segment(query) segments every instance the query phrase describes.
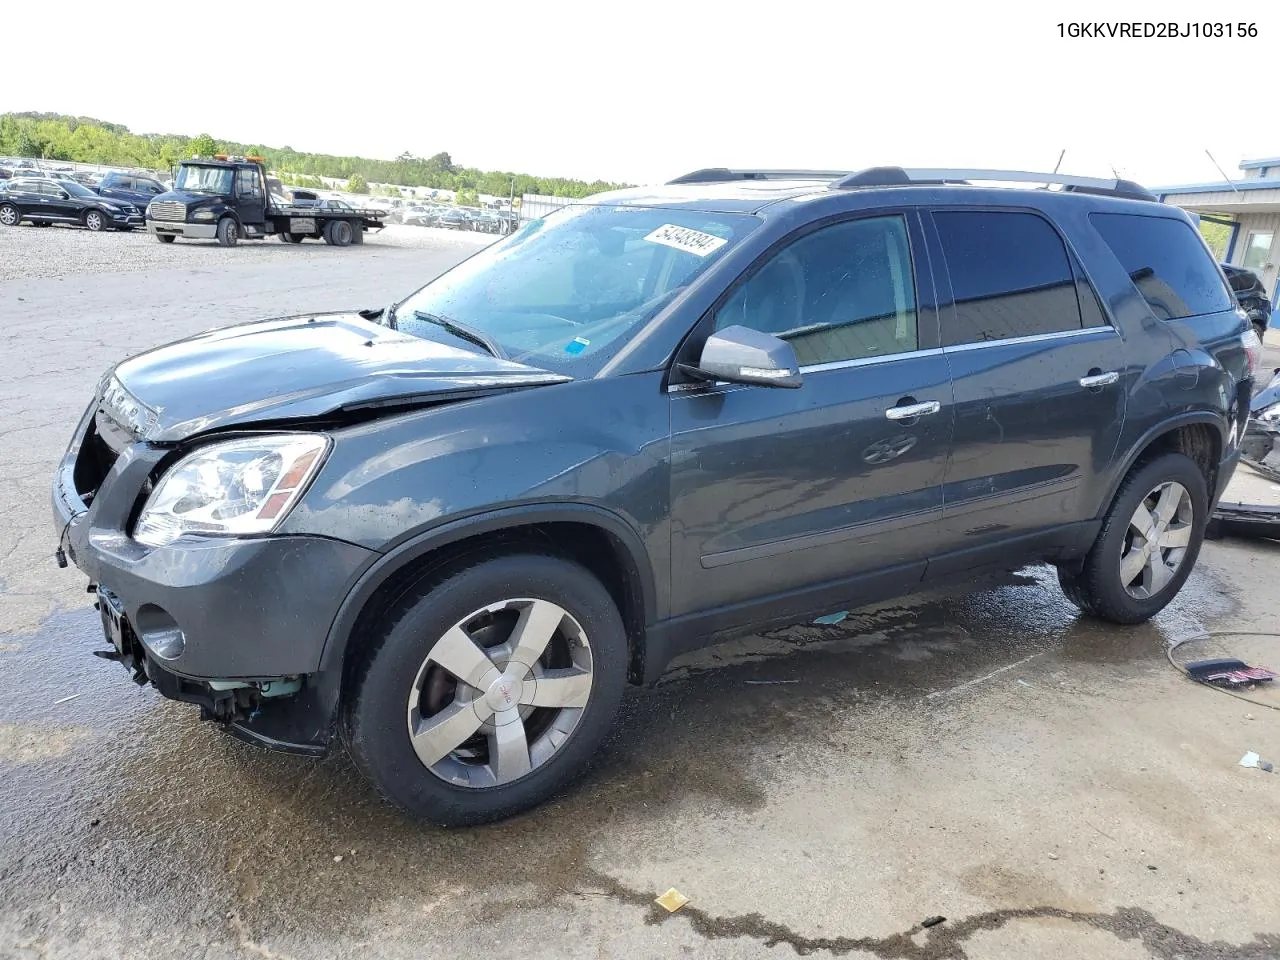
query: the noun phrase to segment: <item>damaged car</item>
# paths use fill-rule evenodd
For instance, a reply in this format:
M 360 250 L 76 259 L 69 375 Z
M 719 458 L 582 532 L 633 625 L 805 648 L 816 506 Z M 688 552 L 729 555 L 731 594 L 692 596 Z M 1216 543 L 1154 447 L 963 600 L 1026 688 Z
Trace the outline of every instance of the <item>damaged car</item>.
M 1231 487 L 1225 492 L 1214 515 L 1212 534 L 1280 539 L 1280 368 L 1274 372 L 1269 383 L 1252 398 L 1250 418 L 1240 445 L 1241 463 L 1247 469 L 1238 471 Z
M 1167 606 L 1192 572 L 1208 520 L 1236 464 L 1262 346 L 1189 218 L 1132 182 L 1001 171 L 922 171 L 888 167 L 845 172 L 706 169 L 658 186 L 597 195 L 534 220 L 393 304 L 229 326 L 140 353 L 107 370 L 81 416 L 52 484 L 57 557 L 86 573 L 102 622 L 102 655 L 250 743 L 314 756 L 340 740 L 380 793 L 412 814 L 446 825 L 488 822 L 535 806 L 576 779 L 606 739 L 626 685 L 655 682 L 673 658 L 716 640 L 1034 562 L 1055 563 L 1064 593 L 1087 614 L 1118 624 L 1141 623 Z

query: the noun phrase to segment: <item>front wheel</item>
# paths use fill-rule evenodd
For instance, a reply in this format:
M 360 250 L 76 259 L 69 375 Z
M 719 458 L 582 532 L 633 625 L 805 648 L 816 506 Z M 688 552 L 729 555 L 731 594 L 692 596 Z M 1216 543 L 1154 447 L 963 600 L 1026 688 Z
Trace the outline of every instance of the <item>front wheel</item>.
M 1191 573 L 1203 540 L 1208 517 L 1208 494 L 1206 481 L 1198 466 L 1182 453 L 1163 453 L 1133 469 L 1122 483 L 1079 574 L 1059 568 L 1059 580 L 1067 597 L 1085 612 L 1121 625 L 1146 621 L 1173 600 Z
M 234 218 L 228 216 L 223 218 L 218 222 L 216 230 L 216 239 L 220 246 L 229 247 L 235 246 L 239 238 L 239 228 Z
M 156 234 L 156 237 L 159 242 L 168 244 L 175 242 L 176 236 L 172 234 Z
M 91 209 L 84 214 L 83 223 L 86 228 L 92 232 L 101 232 L 107 227 L 108 223 L 106 216 L 100 211 Z
M 585 768 L 611 726 L 626 681 L 627 637 L 617 608 L 602 584 L 580 565 L 548 555 L 516 554 L 458 567 L 421 583 L 392 609 L 361 650 L 343 709 L 343 735 L 356 762 L 383 795 L 411 813 L 444 825 L 466 825 L 501 819 L 534 806 L 557 793 Z

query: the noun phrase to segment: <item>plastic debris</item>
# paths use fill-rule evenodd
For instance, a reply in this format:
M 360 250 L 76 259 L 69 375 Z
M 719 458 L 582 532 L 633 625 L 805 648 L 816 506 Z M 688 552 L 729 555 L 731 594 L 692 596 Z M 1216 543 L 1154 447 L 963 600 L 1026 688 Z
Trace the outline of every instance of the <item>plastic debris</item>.
M 656 898 L 654 902 L 661 906 L 670 913 L 675 913 L 691 901 L 674 887 L 669 889 L 663 894 Z
M 1264 667 L 1253 667 L 1237 659 L 1214 659 L 1192 662 L 1185 665 L 1186 671 L 1191 678 L 1202 683 L 1233 687 L 1276 680 L 1277 673 Z
M 801 682 L 799 680 L 791 679 L 780 679 L 778 680 L 749 680 L 743 681 L 744 684 L 755 685 L 793 684 Z
M 846 619 L 848 615 L 848 610 L 826 615 L 818 618 L 813 621 L 814 624 L 831 625 L 837 624 Z
M 1261 769 L 1265 772 L 1274 772 L 1274 767 L 1272 763 L 1261 759 L 1259 755 L 1253 751 L 1247 751 L 1239 762 L 1240 766 L 1244 767 Z
M 946 917 L 939 915 L 935 916 L 932 916 L 922 921 L 921 927 L 927 929 L 945 922 Z
M 340 863 L 343 859 L 343 855 L 335 855 L 332 860 L 336 863 Z
M 81 696 L 80 692 L 59 699 L 54 701 L 53 704 L 58 705 L 69 702 Z

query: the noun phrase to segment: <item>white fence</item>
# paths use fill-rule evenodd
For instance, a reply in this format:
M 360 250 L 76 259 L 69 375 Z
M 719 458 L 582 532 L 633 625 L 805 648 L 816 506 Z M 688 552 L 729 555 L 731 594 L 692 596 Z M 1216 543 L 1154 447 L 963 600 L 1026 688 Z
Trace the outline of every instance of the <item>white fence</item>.
M 572 198 L 529 194 L 522 194 L 519 215 L 521 222 L 542 218 L 555 210 L 575 202 Z

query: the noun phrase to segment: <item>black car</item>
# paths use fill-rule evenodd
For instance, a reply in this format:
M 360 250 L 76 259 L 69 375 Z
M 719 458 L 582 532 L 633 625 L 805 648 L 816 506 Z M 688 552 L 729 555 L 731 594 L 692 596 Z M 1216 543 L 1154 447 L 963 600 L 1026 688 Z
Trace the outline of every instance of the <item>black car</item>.
M 119 172 L 108 172 L 96 185 L 97 192 L 108 199 L 129 204 L 144 212 L 149 203 L 158 196 L 166 192 L 167 188 L 157 180 L 149 177 Z
M 20 178 L 11 180 L 0 201 L 0 225 L 15 226 L 24 221 L 39 225 L 58 223 L 80 224 L 95 232 L 110 229 L 126 230 L 143 226 L 145 222 L 140 211 L 131 204 L 107 199 L 74 181 L 45 178 Z
M 51 487 L 57 552 L 88 574 L 109 649 L 136 677 L 259 745 L 318 756 L 341 735 L 360 768 L 394 803 L 439 823 L 473 823 L 508 816 L 552 796 L 581 771 L 607 735 L 626 684 L 656 681 L 673 657 L 720 639 L 1038 561 L 1056 565 L 1063 592 L 1085 614 L 1118 624 L 1139 624 L 1165 608 L 1192 572 L 1211 511 L 1236 467 L 1261 347 L 1188 215 L 1128 181 L 989 171 L 892 169 L 842 173 L 700 170 L 665 185 L 596 195 L 530 222 L 389 307 L 273 319 L 209 332 L 126 359 L 107 371 L 76 427 Z M 976 185 L 1024 180 L 1037 190 Z
M 1224 263 L 1221 266 L 1235 297 L 1241 308 L 1245 311 L 1260 337 L 1264 335 L 1268 327 L 1272 311 L 1272 305 L 1261 279 L 1250 269 L 1230 264 Z

